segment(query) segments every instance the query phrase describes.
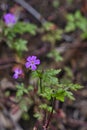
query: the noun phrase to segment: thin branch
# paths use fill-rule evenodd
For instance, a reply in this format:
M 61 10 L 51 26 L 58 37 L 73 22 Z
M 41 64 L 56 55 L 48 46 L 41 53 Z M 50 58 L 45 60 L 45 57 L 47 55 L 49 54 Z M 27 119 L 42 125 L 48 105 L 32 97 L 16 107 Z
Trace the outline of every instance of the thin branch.
M 23 0 L 14 0 L 15 2 L 19 4 L 24 8 L 33 16 L 42 24 L 44 24 L 46 21 L 39 12 L 38 12 L 29 4 Z

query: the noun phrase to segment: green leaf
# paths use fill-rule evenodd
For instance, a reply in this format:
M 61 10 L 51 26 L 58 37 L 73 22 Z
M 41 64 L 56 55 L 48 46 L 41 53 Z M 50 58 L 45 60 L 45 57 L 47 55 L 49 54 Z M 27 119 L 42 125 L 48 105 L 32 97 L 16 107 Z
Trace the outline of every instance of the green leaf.
M 39 120 L 43 119 L 42 118 L 42 117 L 41 113 L 38 112 L 34 114 L 35 115 L 33 116 Z
M 74 16 L 76 20 L 78 20 L 82 18 L 82 16 L 81 12 L 78 10 L 76 11 Z
M 67 97 L 72 100 L 76 100 L 75 99 L 72 92 L 68 91 L 64 92 L 66 93 L 66 97 Z
M 53 26 L 55 25 L 51 22 L 47 22 L 43 24 L 43 28 L 47 31 L 49 31 L 52 26 Z
M 74 84 L 73 83 L 69 84 L 69 89 L 72 90 L 76 91 L 77 90 L 82 88 L 82 86 L 78 84 Z
M 49 52 L 47 56 L 50 58 L 54 58 L 56 62 L 61 61 L 63 61 L 63 59 L 59 52 L 58 51 L 54 49 L 54 51 L 53 49 L 50 53 Z
M 39 107 L 40 108 L 44 110 L 48 110 L 46 111 L 50 112 L 52 111 L 52 106 L 48 106 L 47 104 L 40 104 Z
M 36 71 L 32 71 L 32 75 L 31 73 L 32 78 L 38 78 L 42 77 L 42 70 L 38 70 Z
M 51 100 L 52 96 L 52 89 L 50 88 L 45 87 L 45 88 L 44 92 L 40 94 L 40 95 L 48 100 Z
M 83 32 L 82 33 L 86 32 L 87 24 L 87 19 L 82 15 L 80 11 L 77 10 L 75 13 L 76 14 L 68 14 L 67 17 L 67 24 L 65 28 L 65 32 L 69 32 L 74 31 L 77 29 L 79 29 Z
M 68 22 L 65 28 L 65 31 L 68 32 L 75 31 L 76 27 L 76 25 L 72 22 Z
M 20 105 L 21 110 L 25 112 L 29 111 L 28 110 L 28 106 L 27 108 L 26 101 L 25 100 L 21 100 Z
M 56 98 L 58 100 L 64 102 L 65 97 L 66 95 L 65 91 L 61 88 L 59 89 L 56 91 L 55 90 L 55 94 L 54 92 L 52 96 Z
M 73 15 L 72 14 L 68 14 L 67 16 L 67 20 L 71 22 L 74 22 L 75 19 Z
M 27 88 L 25 88 L 23 83 L 21 84 L 16 85 L 17 90 L 16 95 L 16 97 L 20 97 L 21 98 L 24 94 L 28 94 L 28 92 Z
M 51 70 L 47 70 L 43 73 L 42 78 L 43 86 L 57 86 L 58 84 L 58 78 L 55 76 L 60 73 L 61 70 L 59 69 L 57 70 L 53 69 L 49 69 Z
M 27 32 L 28 33 L 32 34 L 30 35 L 35 35 L 37 30 L 37 28 L 35 24 L 28 23 L 22 22 L 17 22 L 17 24 L 15 24 L 13 29 L 14 33 L 22 34 Z
M 29 91 L 31 91 L 35 88 L 31 85 L 29 85 L 27 89 Z
M 17 52 L 20 51 L 18 52 L 23 51 L 27 51 L 28 50 L 26 45 L 27 43 L 27 41 L 23 39 L 18 39 L 13 43 L 12 48 L 15 49 Z
M 43 35 L 42 39 L 43 41 L 47 41 L 53 44 L 55 44 L 56 41 L 60 41 L 62 38 L 63 30 L 61 29 L 57 29 L 55 30 L 51 30 L 45 34 Z

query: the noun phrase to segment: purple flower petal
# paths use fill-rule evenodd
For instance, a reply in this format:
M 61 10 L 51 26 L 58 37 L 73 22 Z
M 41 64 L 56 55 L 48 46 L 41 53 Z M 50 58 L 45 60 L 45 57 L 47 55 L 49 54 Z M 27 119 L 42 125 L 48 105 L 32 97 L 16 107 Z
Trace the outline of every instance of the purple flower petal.
M 26 68 L 29 68 L 30 66 L 29 62 L 26 62 L 25 64 Z
M 35 56 L 31 56 L 31 60 L 36 60 L 37 57 Z
M 30 61 L 31 59 L 30 55 L 27 59 L 27 61 Z
M 36 65 L 33 64 L 31 67 L 31 68 L 33 71 L 37 69 Z
M 18 77 L 18 74 L 14 74 L 13 77 L 15 79 L 19 78 Z
M 35 61 L 35 64 L 39 65 L 40 64 L 40 60 L 39 59 Z

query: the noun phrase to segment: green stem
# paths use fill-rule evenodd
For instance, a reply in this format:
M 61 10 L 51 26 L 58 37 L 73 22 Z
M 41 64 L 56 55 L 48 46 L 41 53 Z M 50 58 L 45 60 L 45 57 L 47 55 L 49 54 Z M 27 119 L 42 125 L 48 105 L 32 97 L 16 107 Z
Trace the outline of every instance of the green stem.
M 42 78 L 40 76 L 40 91 L 42 94 Z

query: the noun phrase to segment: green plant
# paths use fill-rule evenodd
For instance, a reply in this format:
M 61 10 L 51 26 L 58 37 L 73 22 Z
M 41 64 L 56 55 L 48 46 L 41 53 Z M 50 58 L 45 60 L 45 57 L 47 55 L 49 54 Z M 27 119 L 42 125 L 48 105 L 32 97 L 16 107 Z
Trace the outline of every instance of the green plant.
M 22 38 L 20 37 L 25 33 L 29 33 L 31 35 L 35 35 L 36 34 L 36 30 L 37 28 L 34 24 L 21 22 L 16 23 L 13 27 L 14 28 L 5 28 L 4 31 L 4 35 L 6 39 L 6 42 L 7 44 L 10 48 L 15 50 L 19 56 L 22 56 L 22 52 L 25 51 L 27 51 L 27 40 L 25 40 Z M 19 38 L 17 38 L 17 35 L 19 35 Z
M 34 87 L 33 89 L 33 86 L 28 86 L 26 89 L 24 83 L 20 83 L 22 84 L 17 84 L 16 87 L 17 91 L 16 94 L 16 98 L 19 103 L 19 105 L 22 111 L 27 112 L 28 108 L 28 104 L 32 104 L 32 100 L 30 99 L 28 95 L 29 93 L 29 92 L 33 91 Z
M 16 41 L 14 41 L 11 45 L 10 43 L 10 48 L 14 49 L 14 51 L 15 49 L 17 53 L 21 58 L 23 51 L 27 51 L 28 50 L 27 45 L 27 41 L 23 39 L 19 38 L 20 39 L 16 39 Z M 8 42 L 7 43 L 8 45 Z
M 74 99 L 73 94 L 71 92 L 72 90 L 76 90 L 81 88 L 81 86 L 76 84 L 69 83 L 67 84 L 63 83 L 59 83 L 58 80 L 59 79 L 55 76 L 59 74 L 61 70 L 59 69 L 57 70 L 53 69 L 49 69 L 51 70 L 46 70 L 42 72 L 43 71 L 36 71 L 32 72 L 34 78 L 35 76 L 36 78 L 39 77 L 39 83 L 40 89 L 39 94 L 42 94 L 40 95 L 48 100 L 51 100 L 51 98 L 54 98 L 61 101 L 64 101 L 65 97 L 69 97 L 70 99 Z
M 46 22 L 43 26 L 43 31 L 45 32 L 43 36 L 42 35 L 42 40 L 45 41 L 49 42 L 53 45 L 55 45 L 56 41 L 60 41 L 62 38 L 63 30 L 58 28 L 58 30 L 56 26 L 56 25 L 50 22 Z
M 1 32 L 0 37 L 1 35 L 0 40 L 1 41 L 5 41 L 9 48 L 13 49 L 14 50 L 15 50 L 18 55 L 19 56 L 21 57 L 23 53 L 23 51 L 27 51 L 27 40 L 23 38 L 22 37 L 23 34 L 28 33 L 29 33 L 30 36 L 32 36 L 36 35 L 37 27 L 36 25 L 29 23 L 21 22 L 19 21 L 15 23 L 16 24 L 11 27 L 5 25 L 3 21 L 0 21 L 1 25 L 0 27 L 1 31 L 0 34 Z
M 71 32 L 76 30 L 77 29 L 81 30 L 81 36 L 84 40 L 85 39 L 87 38 L 87 30 L 86 32 L 87 24 L 87 19 L 82 15 L 80 11 L 76 11 L 75 14 L 68 14 L 67 17 L 67 24 L 65 28 L 65 32 Z
M 33 95 L 33 99 L 35 98 L 34 102 L 38 97 L 40 102 L 38 105 L 38 110 L 34 115 L 34 117 L 38 118 L 39 120 L 43 120 L 44 118 L 44 113 L 50 116 L 45 121 L 44 127 L 43 125 L 44 130 L 47 130 L 48 127 L 53 113 L 56 112 L 54 107 L 55 105 L 55 101 L 57 100 L 63 102 L 64 102 L 66 98 L 68 98 L 72 100 L 74 100 L 73 91 L 78 91 L 76 90 L 83 88 L 80 85 L 71 83 L 69 78 L 65 80 L 69 80 L 69 82 L 67 81 L 66 83 L 63 79 L 63 83 L 62 81 L 58 79 L 58 76 L 61 71 L 61 69 L 48 69 L 42 70 L 41 68 L 37 68 L 37 64 L 38 65 L 40 64 L 40 60 L 35 56 L 29 56 L 26 61 L 25 66 L 26 68 L 32 70 L 31 74 L 30 76 L 32 80 L 36 82 L 35 84 L 37 84 L 36 90 L 35 92 L 35 88 L 34 84 L 29 85 L 29 87 L 25 87 L 25 85 L 23 83 L 16 86 L 17 90 L 16 97 L 17 95 L 17 99 L 21 100 L 20 106 L 21 105 L 23 110 L 26 111 L 27 109 L 26 104 L 27 100 L 24 99 L 24 95 L 29 96 L 32 91 Z M 18 70 L 16 67 L 15 74 L 13 74 L 20 77 L 21 72 L 20 74 Z M 71 77 L 71 73 L 70 69 L 65 68 L 66 72 L 68 72 L 68 76 Z
M 52 51 L 47 54 L 47 57 L 54 59 L 56 62 L 63 61 L 63 59 L 59 52 L 55 49 L 52 50 Z
M 24 94 L 28 94 L 28 90 L 25 88 L 23 83 L 21 84 L 16 85 L 17 91 L 16 96 L 18 97 L 16 98 L 21 98 Z

